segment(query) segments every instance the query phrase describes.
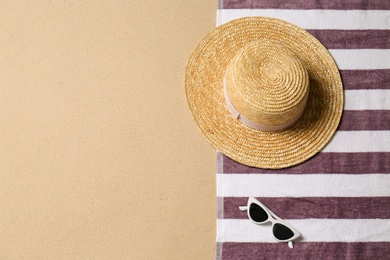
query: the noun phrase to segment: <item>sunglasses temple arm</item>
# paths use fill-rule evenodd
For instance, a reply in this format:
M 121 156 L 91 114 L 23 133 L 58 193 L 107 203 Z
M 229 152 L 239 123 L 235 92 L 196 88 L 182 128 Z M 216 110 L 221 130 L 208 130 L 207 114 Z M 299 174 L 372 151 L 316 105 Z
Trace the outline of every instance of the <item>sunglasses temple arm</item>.
M 247 210 L 247 206 L 241 206 L 238 208 L 242 211 L 246 211 Z

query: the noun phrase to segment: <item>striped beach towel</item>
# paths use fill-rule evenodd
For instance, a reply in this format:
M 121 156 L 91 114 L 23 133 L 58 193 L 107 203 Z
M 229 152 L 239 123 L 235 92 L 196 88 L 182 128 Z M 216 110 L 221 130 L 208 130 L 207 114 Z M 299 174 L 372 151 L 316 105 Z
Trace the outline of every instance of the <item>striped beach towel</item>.
M 217 152 L 217 235 L 216 258 L 226 260 L 249 259 L 390 259 L 390 11 L 390 0 L 357 0 L 349 1 L 327 0 L 219 0 L 217 15 L 217 26 L 243 16 L 265 16 L 283 19 L 309 31 L 327 47 L 337 63 L 342 77 L 345 93 L 345 105 L 342 119 L 339 128 L 331 142 L 317 155 L 306 162 L 294 167 L 278 170 L 265 170 L 244 166 Z M 273 212 L 296 228 L 302 235 L 300 240 L 294 243 L 294 249 L 290 249 L 286 243 L 278 243 L 274 240 L 270 225 L 254 225 L 248 218 L 246 212 L 241 212 L 238 207 L 246 205 L 248 197 L 255 197 L 264 204 Z

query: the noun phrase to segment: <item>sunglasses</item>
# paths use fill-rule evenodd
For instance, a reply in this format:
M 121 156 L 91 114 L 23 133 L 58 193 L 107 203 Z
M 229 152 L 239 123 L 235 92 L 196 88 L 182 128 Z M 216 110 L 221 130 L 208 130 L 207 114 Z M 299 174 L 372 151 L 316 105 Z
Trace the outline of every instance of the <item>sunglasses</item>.
M 256 224 L 262 224 L 270 222 L 272 223 L 272 230 L 274 238 L 279 242 L 288 242 L 288 246 L 293 249 L 293 245 L 292 241 L 300 236 L 300 233 L 294 228 L 288 224 L 275 214 L 272 212 L 264 205 L 255 198 L 249 196 L 247 206 L 241 206 L 238 208 L 242 211 L 247 211 L 248 216 L 250 220 Z

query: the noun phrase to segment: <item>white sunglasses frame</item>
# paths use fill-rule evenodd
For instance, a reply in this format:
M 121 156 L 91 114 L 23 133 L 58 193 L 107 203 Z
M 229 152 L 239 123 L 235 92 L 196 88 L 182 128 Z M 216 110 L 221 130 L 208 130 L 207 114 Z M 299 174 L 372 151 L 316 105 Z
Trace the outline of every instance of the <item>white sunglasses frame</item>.
M 241 206 L 238 208 L 242 211 L 247 211 L 248 218 L 254 223 L 258 225 L 261 225 L 266 223 L 271 222 L 272 226 L 272 230 L 275 224 L 281 224 L 289 228 L 294 234 L 294 236 L 288 239 L 284 240 L 280 240 L 276 237 L 274 233 L 272 232 L 274 239 L 278 242 L 288 242 L 289 247 L 293 249 L 293 246 L 292 241 L 296 239 L 301 235 L 300 232 L 290 225 L 283 220 L 270 210 L 263 204 L 255 198 L 254 197 L 250 197 L 249 196 L 248 201 L 246 206 Z M 262 208 L 267 214 L 268 216 L 267 220 L 266 220 L 262 222 L 258 222 L 254 221 L 250 215 L 249 210 L 250 206 L 252 203 L 256 204 Z

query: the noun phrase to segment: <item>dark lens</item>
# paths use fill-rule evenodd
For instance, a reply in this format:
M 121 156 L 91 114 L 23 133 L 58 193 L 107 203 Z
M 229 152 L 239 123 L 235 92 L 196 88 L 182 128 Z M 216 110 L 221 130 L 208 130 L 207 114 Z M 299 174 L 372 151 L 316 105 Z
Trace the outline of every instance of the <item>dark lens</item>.
M 268 215 L 266 211 L 263 208 L 256 204 L 252 203 L 251 202 L 249 210 L 249 214 L 253 221 L 258 222 L 263 222 L 267 220 L 268 219 Z
M 276 238 L 280 240 L 286 240 L 292 238 L 294 235 L 293 231 L 284 225 L 278 223 L 273 226 L 273 233 Z

